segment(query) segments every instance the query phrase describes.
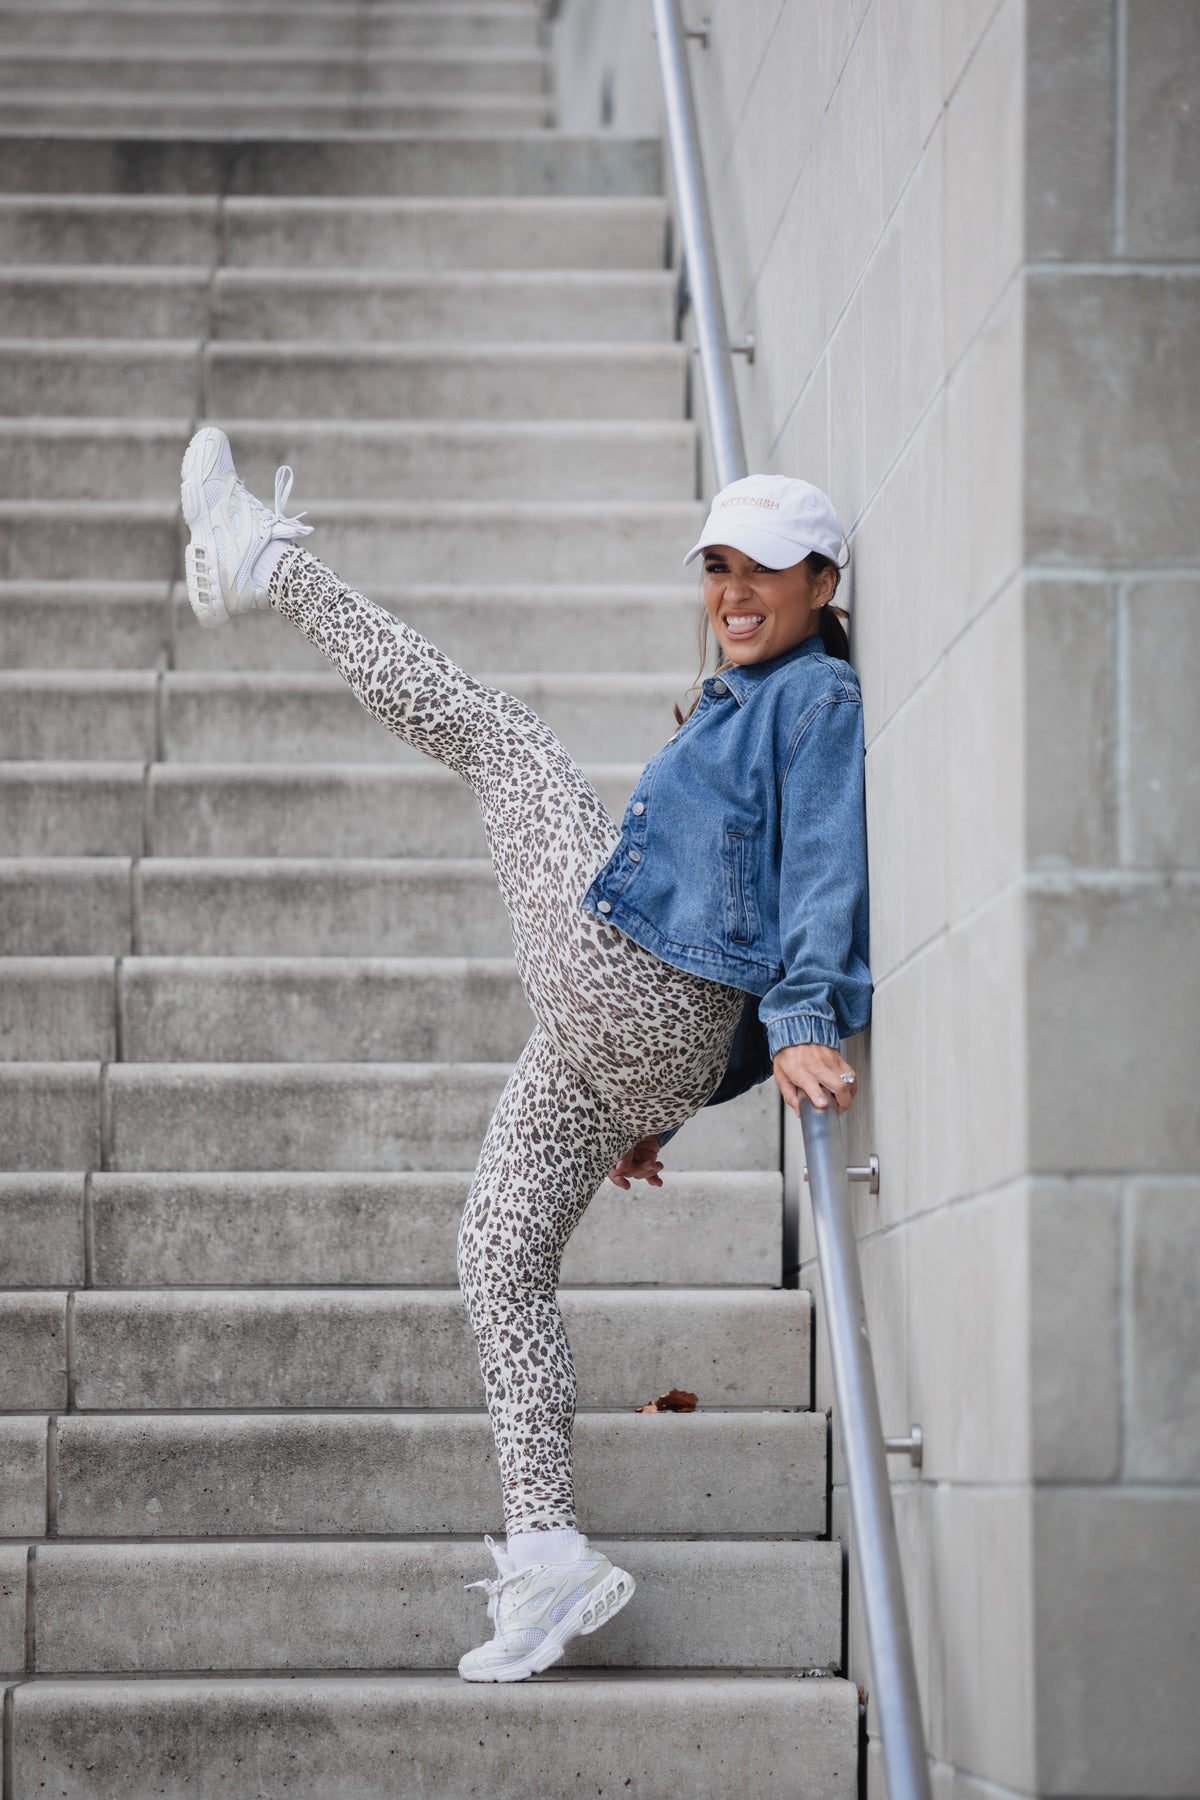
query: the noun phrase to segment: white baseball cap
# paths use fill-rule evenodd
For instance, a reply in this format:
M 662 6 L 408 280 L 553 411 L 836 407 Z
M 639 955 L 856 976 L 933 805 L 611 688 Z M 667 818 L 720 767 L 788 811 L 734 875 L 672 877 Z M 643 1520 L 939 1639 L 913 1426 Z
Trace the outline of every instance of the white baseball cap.
M 716 494 L 700 538 L 683 560 L 686 567 L 710 545 L 727 544 L 771 569 L 789 568 L 813 551 L 817 549 L 841 567 L 844 539 L 834 507 L 825 492 L 805 480 L 780 475 L 754 474 L 728 484 Z

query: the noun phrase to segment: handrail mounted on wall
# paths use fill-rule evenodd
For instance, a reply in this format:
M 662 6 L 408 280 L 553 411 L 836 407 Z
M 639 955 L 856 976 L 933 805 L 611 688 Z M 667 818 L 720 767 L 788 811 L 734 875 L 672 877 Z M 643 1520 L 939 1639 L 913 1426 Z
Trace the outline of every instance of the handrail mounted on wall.
M 683 25 L 678 0 L 653 0 L 666 118 L 690 301 L 694 317 L 707 405 L 710 439 L 718 488 L 746 475 L 748 469 L 733 377 L 731 349 L 719 279 Z

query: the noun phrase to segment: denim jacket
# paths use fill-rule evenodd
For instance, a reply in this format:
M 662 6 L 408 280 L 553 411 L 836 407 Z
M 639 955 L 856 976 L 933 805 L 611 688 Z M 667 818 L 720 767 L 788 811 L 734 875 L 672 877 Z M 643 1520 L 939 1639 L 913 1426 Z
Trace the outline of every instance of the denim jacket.
M 773 1056 L 782 1046 L 814 1042 L 839 1048 L 840 1039 L 866 1027 L 873 988 L 868 965 L 868 896 L 862 699 L 857 676 L 849 662 L 828 653 L 818 633 L 772 659 L 726 669 L 705 679 L 696 709 L 643 770 L 623 816 L 620 841 L 583 896 L 582 906 L 670 964 L 746 991 L 747 997 L 724 1076 L 707 1105 L 732 1098 L 771 1075 Z M 658 1133 L 662 1144 L 680 1127 Z

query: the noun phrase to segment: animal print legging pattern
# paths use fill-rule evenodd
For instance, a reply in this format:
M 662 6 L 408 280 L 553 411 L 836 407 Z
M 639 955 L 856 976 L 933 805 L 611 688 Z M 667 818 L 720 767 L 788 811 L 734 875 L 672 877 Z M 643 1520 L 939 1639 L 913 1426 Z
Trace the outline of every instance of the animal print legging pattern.
M 744 998 L 740 991 L 674 968 L 582 909 L 579 900 L 620 839 L 617 824 L 553 730 L 518 697 L 474 679 L 419 633 L 353 589 L 310 553 L 292 546 L 273 570 L 267 597 L 337 667 L 366 709 L 400 737 L 455 771 L 477 794 L 496 878 L 508 910 L 520 979 L 537 1024 L 508 1079 L 488 1128 L 463 1214 L 458 1241 L 458 1271 L 478 1350 L 501 1476 L 507 1532 L 572 1526 L 575 1522 L 571 1454 L 577 1382 L 556 1294 L 566 1242 L 609 1170 L 641 1137 L 687 1119 L 704 1104 L 722 1076 Z

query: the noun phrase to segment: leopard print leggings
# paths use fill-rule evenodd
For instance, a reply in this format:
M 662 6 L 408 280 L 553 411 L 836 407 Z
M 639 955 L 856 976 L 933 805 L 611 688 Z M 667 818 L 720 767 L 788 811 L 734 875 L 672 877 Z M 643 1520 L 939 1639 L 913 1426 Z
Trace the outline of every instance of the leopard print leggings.
M 619 829 L 590 783 L 551 728 L 519 698 L 472 678 L 421 634 L 354 590 L 310 553 L 292 546 L 270 576 L 268 598 L 339 670 L 364 706 L 390 730 L 455 771 L 476 792 L 496 876 L 508 911 L 520 980 L 537 1024 L 506 1084 L 484 1139 L 458 1237 L 458 1274 L 478 1349 L 502 1482 L 507 1532 L 575 1525 L 571 1447 L 576 1391 L 574 1366 L 556 1296 L 564 1245 L 609 1170 L 641 1137 L 684 1121 L 700 1108 L 721 1080 L 744 999 L 741 991 L 675 968 L 583 910 L 579 900 L 619 840 Z

